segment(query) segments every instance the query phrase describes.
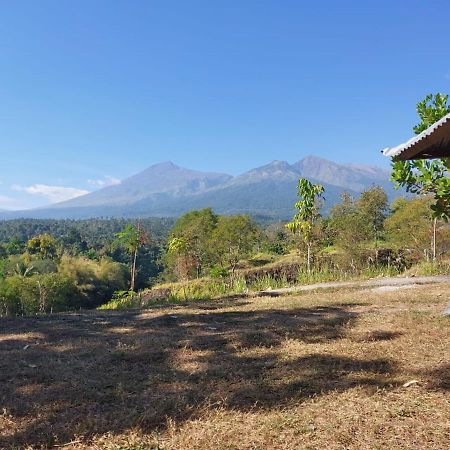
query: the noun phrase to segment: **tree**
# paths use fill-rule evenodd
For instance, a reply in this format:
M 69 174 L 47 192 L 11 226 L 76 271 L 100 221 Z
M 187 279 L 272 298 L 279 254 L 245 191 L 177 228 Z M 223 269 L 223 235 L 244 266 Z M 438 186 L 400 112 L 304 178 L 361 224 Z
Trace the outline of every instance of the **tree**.
M 433 256 L 434 260 L 436 256 L 436 229 L 437 219 L 441 218 L 447 222 L 450 217 L 450 179 L 448 176 L 448 171 L 450 167 L 450 158 L 440 158 L 442 159 L 427 160 L 397 161 L 392 164 L 393 170 L 391 178 L 396 184 L 396 187 L 405 187 L 408 192 L 433 196 L 434 202 L 431 206 L 433 214 L 433 242 L 432 246 Z M 422 122 L 413 127 L 414 133 L 419 134 L 450 112 L 450 105 L 448 105 L 448 95 L 438 94 L 434 95 L 430 94 L 417 104 L 417 112 Z
M 239 261 L 249 256 L 260 238 L 260 230 L 253 220 L 248 216 L 237 215 L 233 216 L 220 216 L 217 225 L 212 234 L 210 245 L 214 250 L 220 263 L 229 265 L 231 271 L 231 277 L 234 278 L 235 272 Z
M 347 252 L 357 247 L 361 243 L 368 240 L 369 232 L 369 227 L 366 219 L 358 209 L 357 202 L 348 193 L 344 192 L 341 196 L 341 202 L 334 205 L 331 209 L 328 222 L 328 226 L 332 242 L 336 244 Z
M 318 184 L 313 184 L 307 179 L 302 178 L 298 180 L 297 192 L 300 200 L 295 203 L 295 207 L 297 211 L 292 221 L 285 225 L 293 234 L 300 232 L 302 235 L 307 247 L 307 269 L 309 273 L 311 270 L 312 246 L 313 228 L 315 223 L 320 216 L 317 201 L 323 197 L 324 187 Z
M 16 237 L 15 237 L 6 242 L 4 247 L 8 255 L 16 255 L 20 254 L 24 251 L 26 246 L 24 242 L 18 238 Z
M 135 226 L 131 224 L 127 224 L 121 232 L 116 233 L 116 238 L 115 243 L 123 247 L 129 253 L 131 257 L 130 270 L 130 290 L 134 292 L 135 286 L 136 274 L 136 270 L 137 256 L 139 248 L 145 244 L 148 240 L 148 235 L 141 228 L 139 223 Z
M 378 186 L 374 186 L 362 192 L 356 203 L 356 206 L 359 212 L 368 226 L 369 238 L 373 239 L 376 247 L 382 231 L 384 222 L 388 208 L 388 199 L 386 193 L 382 187 Z
M 218 222 L 218 217 L 211 208 L 204 208 L 206 209 L 190 211 L 179 218 L 172 229 L 170 235 L 170 240 L 179 239 L 183 239 L 185 243 L 183 253 L 185 257 L 189 256 L 189 260 L 194 261 L 197 279 L 200 276 L 204 267 L 210 265 L 211 261 L 214 257 L 210 244 L 210 239 L 213 231 L 216 227 Z M 178 248 L 174 253 L 181 254 Z
M 430 243 L 433 239 L 432 235 L 433 231 L 430 227 L 432 216 L 432 212 L 430 206 L 433 202 L 432 198 L 425 196 L 406 199 L 402 197 L 397 199 L 392 203 L 391 208 L 392 214 L 386 219 L 385 224 L 386 236 L 389 242 L 395 247 L 409 250 L 414 252 L 417 256 L 425 254 L 428 259 L 430 255 Z M 437 254 L 443 253 L 448 245 L 449 230 L 444 221 L 437 221 L 436 231 L 440 244 L 437 248 Z
M 56 239 L 48 234 L 42 234 L 30 239 L 27 243 L 27 249 L 30 254 L 35 255 L 43 259 L 54 259 L 57 255 L 57 243 Z
M 175 256 L 174 265 L 174 271 L 176 275 L 179 279 L 185 280 L 189 281 L 189 274 L 193 265 L 199 266 L 195 262 L 192 264 L 192 259 L 190 255 L 189 242 L 185 237 L 172 237 L 168 243 L 168 254 Z

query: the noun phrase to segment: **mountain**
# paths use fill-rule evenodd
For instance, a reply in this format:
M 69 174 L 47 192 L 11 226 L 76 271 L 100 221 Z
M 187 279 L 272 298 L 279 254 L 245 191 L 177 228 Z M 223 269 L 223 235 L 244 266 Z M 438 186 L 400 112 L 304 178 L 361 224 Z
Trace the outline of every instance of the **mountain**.
M 123 206 L 156 196 L 165 195 L 175 197 L 194 194 L 222 184 L 232 178 L 230 175 L 195 171 L 179 167 L 170 161 L 154 165 L 139 173 L 124 180 L 119 184 L 107 187 L 79 197 L 53 205 L 52 208 L 75 208 L 97 206 Z
M 0 218 L 28 217 L 33 218 L 71 218 L 76 219 L 92 217 L 168 217 L 177 216 L 189 210 L 210 207 L 220 214 L 244 213 L 267 216 L 278 219 L 289 218 L 293 212 L 293 205 L 296 200 L 296 189 L 298 178 L 303 177 L 324 185 L 326 202 L 324 208 L 325 212 L 338 201 L 344 191 L 356 196 L 363 190 L 373 185 L 381 185 L 386 189 L 390 198 L 398 196 L 389 180 L 389 171 L 378 167 L 353 164 L 340 164 L 313 156 L 308 156 L 293 164 L 276 160 L 266 165 L 253 169 L 235 177 L 226 174 L 203 172 L 186 169 L 169 162 L 154 165 L 139 173 L 124 180 L 119 184 L 107 187 L 73 199 L 35 210 L 7 212 L 0 213 Z
M 350 164 L 343 165 L 321 158 L 313 156 L 308 156 L 292 165 L 303 176 L 313 178 L 322 182 L 326 183 L 346 189 L 350 189 L 356 191 L 363 191 L 367 186 L 368 180 L 372 183 L 384 185 L 389 181 L 389 171 L 378 167 L 366 165 Z

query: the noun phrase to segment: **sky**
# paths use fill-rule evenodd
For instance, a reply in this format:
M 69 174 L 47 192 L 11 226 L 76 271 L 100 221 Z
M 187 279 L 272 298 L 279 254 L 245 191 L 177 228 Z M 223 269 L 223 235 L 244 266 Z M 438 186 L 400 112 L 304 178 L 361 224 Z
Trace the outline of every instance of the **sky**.
M 429 92 L 450 93 L 450 3 L 446 0 L 361 1 L 239 0 L 78 0 L 0 1 L 0 209 L 24 209 L 48 204 L 113 184 L 156 163 L 169 160 L 188 168 L 237 174 L 277 159 L 292 163 L 311 153 L 338 162 L 355 162 L 388 167 L 389 163 L 379 150 L 401 143 L 412 136 L 412 128 L 418 121 L 414 105 Z

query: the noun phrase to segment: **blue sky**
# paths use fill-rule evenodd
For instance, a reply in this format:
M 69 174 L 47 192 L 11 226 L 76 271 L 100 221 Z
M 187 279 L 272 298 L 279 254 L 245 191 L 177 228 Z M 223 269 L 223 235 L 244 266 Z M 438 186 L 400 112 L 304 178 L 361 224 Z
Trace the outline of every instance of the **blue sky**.
M 450 92 L 450 35 L 448 31 L 449 1 L 422 0 L 365 2 L 344 0 L 313 2 L 286 0 L 170 1 L 104 0 L 0 1 L 0 208 L 17 209 L 42 205 L 101 187 L 137 172 L 154 163 L 169 160 L 186 167 L 237 174 L 275 159 L 293 162 L 310 153 L 340 162 L 355 162 L 388 166 L 379 150 L 409 138 L 416 120 L 415 103 L 430 92 Z

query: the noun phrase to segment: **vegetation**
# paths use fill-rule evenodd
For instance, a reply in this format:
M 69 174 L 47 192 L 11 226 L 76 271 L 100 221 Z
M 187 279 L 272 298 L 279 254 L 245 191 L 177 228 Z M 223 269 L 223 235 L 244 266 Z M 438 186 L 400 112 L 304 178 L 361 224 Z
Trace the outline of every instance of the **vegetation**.
M 178 219 L 170 233 L 165 276 L 167 280 L 188 280 L 210 274 L 211 270 L 218 272 L 229 271 L 233 277 L 240 261 L 250 257 L 258 251 L 262 235 L 262 231 L 250 217 L 241 215 L 229 216 L 218 216 L 208 207 L 202 210 L 189 212 Z
M 139 249 L 149 241 L 149 236 L 141 228 L 139 222 L 137 225 L 127 224 L 123 230 L 116 234 L 116 244 L 123 247 L 131 255 L 130 272 L 130 290 L 134 292 L 137 270 L 137 257 Z
M 147 306 L 156 302 L 198 300 L 245 293 L 256 290 L 320 281 L 341 280 L 401 273 L 406 270 L 412 273 L 440 273 L 449 271 L 450 230 L 447 223 L 450 216 L 450 184 L 448 160 L 394 162 L 392 180 L 417 196 L 397 199 L 389 207 L 387 195 L 380 186 L 372 186 L 355 199 L 345 192 L 326 218 L 321 216 L 320 210 L 325 188 L 306 179 L 299 179 L 297 190 L 299 199 L 295 204 L 296 213 L 291 222 L 259 225 L 246 215 L 220 216 L 210 208 L 188 212 L 174 221 L 167 219 L 145 219 L 136 223 L 118 219 L 66 220 L 16 220 L 0 222 L 0 315 L 23 315 L 97 307 L 114 309 Z M 450 111 L 447 95 L 436 94 L 428 96 L 416 105 L 420 123 L 413 128 L 417 134 L 423 131 Z
M 220 216 L 209 208 L 184 214 L 163 233 L 159 222 L 142 221 L 138 224 L 118 221 L 109 224 L 103 221 L 63 222 L 19 221 L 0 223 L 0 229 L 16 230 L 17 235 L 11 235 L 0 243 L 0 315 L 23 315 L 98 307 L 115 309 L 146 306 L 165 301 L 174 302 L 192 299 L 202 300 L 266 289 L 323 281 L 348 280 L 401 273 L 419 263 L 429 273 L 448 272 L 447 258 L 450 247 L 450 230 L 445 221 L 434 217 L 430 208 L 433 203 L 432 196 L 399 198 L 388 208 L 387 197 L 382 188 L 375 186 L 365 191 L 356 199 L 344 193 L 340 202 L 332 208 L 328 217 L 320 217 L 317 201 L 323 189 L 304 180 L 299 183 L 298 213 L 288 227 L 297 233 L 289 233 L 284 223 L 273 223 L 262 228 L 248 216 Z M 422 264 L 433 260 L 436 254 L 434 269 Z M 100 224 L 102 232 L 91 233 L 96 224 Z M 44 231 L 31 237 L 33 230 Z M 51 229 L 62 234 L 51 235 Z M 22 236 L 31 236 L 27 241 L 22 240 Z
M 447 172 L 450 168 L 450 158 L 440 158 L 442 159 L 426 160 L 401 161 L 393 162 L 392 180 L 396 183 L 397 187 L 403 186 L 409 191 L 421 195 L 429 195 L 435 200 L 431 206 L 436 226 L 438 218 L 447 221 L 450 217 L 450 179 Z M 438 94 L 434 95 L 430 94 L 423 100 L 417 104 L 417 113 L 422 121 L 412 129 L 418 135 L 450 112 L 450 105 L 448 105 L 448 95 Z M 434 230 L 433 237 L 433 259 L 436 259 L 436 233 Z
M 136 229 L 135 225 L 119 220 L 100 220 L 94 219 L 90 221 L 61 221 L 19 220 L 0 222 L 0 315 L 44 313 L 85 308 L 94 308 L 110 300 L 115 291 L 126 289 L 128 283 L 134 280 L 133 284 L 140 288 L 148 287 L 162 270 L 160 261 L 163 242 L 168 232 L 170 221 L 145 220 L 140 223 L 140 239 L 138 248 L 132 253 L 134 268 L 127 277 L 126 266 L 129 260 L 130 241 L 126 247 L 125 237 L 130 229 Z M 151 243 L 142 237 L 151 233 L 154 239 Z
M 319 214 L 318 199 L 322 198 L 324 190 L 322 185 L 311 183 L 308 179 L 301 178 L 298 182 L 297 192 L 300 200 L 295 203 L 295 207 L 297 211 L 292 221 L 285 225 L 287 228 L 294 233 L 300 232 L 303 238 L 307 248 L 307 269 L 309 273 L 311 269 L 311 252 L 313 241 L 313 231 L 316 220 L 320 217 Z

